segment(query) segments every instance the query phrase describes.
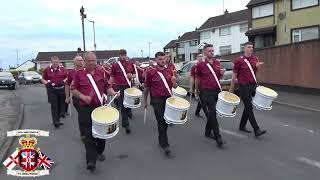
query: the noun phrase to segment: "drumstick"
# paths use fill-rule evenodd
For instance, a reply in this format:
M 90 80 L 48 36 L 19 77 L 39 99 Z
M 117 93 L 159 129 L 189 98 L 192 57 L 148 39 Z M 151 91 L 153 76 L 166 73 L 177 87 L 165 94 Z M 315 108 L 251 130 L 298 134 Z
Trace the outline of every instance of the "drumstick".
M 70 103 L 69 102 L 68 106 L 70 117 L 72 116 Z
M 191 105 L 192 96 L 192 92 L 190 92 L 190 99 L 189 100 Z
M 117 96 L 116 94 L 107 105 L 108 106 L 110 106 L 113 101 L 114 101 Z M 120 91 L 116 92 L 119 93 L 120 93 Z
M 146 122 L 147 112 L 147 108 L 144 108 L 144 125 Z

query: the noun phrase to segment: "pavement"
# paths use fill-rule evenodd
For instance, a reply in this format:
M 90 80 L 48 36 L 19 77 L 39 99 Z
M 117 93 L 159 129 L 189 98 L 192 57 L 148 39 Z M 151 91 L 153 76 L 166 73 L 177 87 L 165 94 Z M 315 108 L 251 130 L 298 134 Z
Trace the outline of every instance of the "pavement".
M 184 179 L 188 180 L 201 179 L 214 179 L 227 180 L 234 179 L 243 180 L 260 179 L 265 180 L 274 179 L 307 180 L 320 178 L 320 146 L 319 142 L 320 134 L 320 126 L 319 117 L 320 113 L 275 103 L 271 111 L 254 111 L 261 129 L 267 129 L 267 134 L 259 138 L 255 138 L 253 134 L 242 133 L 237 130 L 244 105 L 240 104 L 237 110 L 237 116 L 233 118 L 218 118 L 222 137 L 228 142 L 223 149 L 217 148 L 214 141 L 204 138 L 203 133 L 206 120 L 202 118 L 198 118 L 193 115 L 196 105 L 195 99 L 192 101 L 187 123 L 183 125 L 176 125 L 168 128 L 169 141 L 174 156 L 168 159 L 164 156 L 157 143 L 157 127 L 152 107 L 148 109 L 148 116 L 146 124 L 143 123 L 143 109 L 139 108 L 133 110 L 133 119 L 131 120 L 132 134 L 126 135 L 122 128 L 116 137 L 107 140 L 105 154 L 107 159 L 102 162 L 97 162 L 97 169 L 95 173 L 91 173 L 86 170 L 84 146 L 79 137 L 77 121 L 77 113 L 73 107 L 73 114 L 62 121 L 66 124 L 59 129 L 55 129 L 51 123 L 50 111 L 44 87 L 40 85 L 22 86 L 16 92 L 25 106 L 23 120 L 21 128 L 25 129 L 29 128 L 50 131 L 50 137 L 38 138 L 38 145 L 45 154 L 49 156 L 56 162 L 50 171 L 50 175 L 38 179 L 68 179 L 72 180 L 99 179 L 121 180 L 126 179 L 136 180 L 145 179 Z M 6 172 L 1 163 L 0 168 L 0 180 L 21 179 L 17 177 L 7 176 Z M 16 139 L 9 149 L 10 154 L 19 145 Z M 285 94 L 290 100 L 295 97 L 290 94 Z M 304 102 L 302 97 L 300 101 L 295 102 Z M 250 123 L 246 126 L 251 129 Z M 278 101 L 282 95 L 277 91 L 280 95 Z

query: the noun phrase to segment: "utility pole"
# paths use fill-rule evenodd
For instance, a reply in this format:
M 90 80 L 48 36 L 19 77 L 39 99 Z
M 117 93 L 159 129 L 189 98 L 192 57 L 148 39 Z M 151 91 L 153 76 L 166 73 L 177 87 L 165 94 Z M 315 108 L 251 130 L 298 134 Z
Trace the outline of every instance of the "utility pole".
M 144 59 L 143 58 L 143 50 L 141 50 L 142 58 L 142 63 Z
M 150 48 L 151 42 L 148 42 L 149 46 L 149 62 L 150 60 Z
M 17 64 L 16 68 L 18 68 L 19 64 L 18 57 L 19 59 L 19 50 L 17 48 L 16 53 L 16 58 Z
M 82 23 L 82 28 L 83 42 L 83 47 L 84 53 L 86 51 L 85 46 L 85 34 L 84 23 L 84 19 L 87 17 L 85 13 L 84 15 L 84 9 L 82 5 L 80 11 L 80 12 Z
M 89 22 L 93 23 L 93 27 L 94 39 L 94 43 L 95 55 L 96 53 L 96 44 L 95 31 L 95 21 L 89 20 Z

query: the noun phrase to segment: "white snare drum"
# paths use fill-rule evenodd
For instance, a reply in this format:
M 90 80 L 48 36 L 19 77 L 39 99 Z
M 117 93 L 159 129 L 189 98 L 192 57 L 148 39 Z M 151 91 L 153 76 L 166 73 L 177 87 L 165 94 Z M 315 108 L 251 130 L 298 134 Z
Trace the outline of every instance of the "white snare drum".
M 271 110 L 272 108 L 272 104 L 273 100 L 277 98 L 278 94 L 273 90 L 269 88 L 262 86 L 258 86 L 256 89 L 256 93 L 252 100 L 252 104 L 257 108 L 255 109 L 262 110 Z
M 134 87 L 130 88 L 125 89 L 124 94 L 124 98 L 123 103 L 124 107 L 129 108 L 139 108 L 141 105 L 142 91 Z
M 232 93 L 225 91 L 221 91 L 218 96 L 218 100 L 216 106 L 216 111 L 218 116 L 223 117 L 234 117 L 236 114 L 236 106 L 239 105 L 240 101 L 240 98 L 236 95 Z
M 166 105 L 164 115 L 164 119 L 165 119 L 167 124 L 184 124 L 187 120 L 187 113 L 190 106 L 190 103 L 186 100 L 182 98 L 178 97 L 171 97 L 166 100 Z
M 92 113 L 91 112 L 92 124 L 92 133 L 93 137 L 103 139 L 108 139 L 113 137 L 118 133 L 119 129 L 119 114 L 118 110 L 110 106 L 111 107 L 105 106 L 101 106 L 95 109 L 94 109 Z
M 187 91 L 183 88 L 178 86 L 177 88 L 172 88 L 172 95 L 175 96 L 183 98 L 187 96 Z

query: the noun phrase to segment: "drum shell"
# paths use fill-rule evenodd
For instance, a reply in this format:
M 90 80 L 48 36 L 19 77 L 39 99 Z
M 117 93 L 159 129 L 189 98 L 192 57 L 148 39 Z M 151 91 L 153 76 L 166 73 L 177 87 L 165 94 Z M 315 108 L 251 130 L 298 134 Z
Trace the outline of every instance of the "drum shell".
M 186 98 L 185 97 L 187 96 L 187 91 L 184 92 L 186 93 L 181 94 L 183 93 L 179 93 L 175 90 L 177 89 L 172 88 L 172 95 L 176 97 Z
M 217 111 L 219 116 L 226 117 L 234 117 L 236 112 L 235 112 L 237 104 L 238 106 L 240 102 L 240 98 L 238 101 L 234 102 L 228 101 L 223 98 L 219 92 L 218 99 L 216 106 L 216 111 Z
M 134 96 L 130 94 L 128 94 L 125 90 L 124 92 L 124 96 L 123 103 L 124 107 L 131 108 L 137 108 L 141 107 L 141 102 L 142 96 L 142 92 L 139 90 L 141 93 L 139 93 L 139 95 Z
M 184 124 L 187 120 L 187 113 L 189 108 L 190 108 L 190 104 L 189 103 L 188 107 L 182 108 L 177 107 L 173 106 L 172 105 L 168 103 L 168 99 L 167 98 L 166 105 L 164 115 L 165 121 L 166 119 L 167 123 L 178 124 Z
M 92 133 L 93 137 L 103 139 L 108 139 L 112 138 L 117 135 L 117 134 L 119 130 L 119 112 L 116 118 L 111 122 L 107 123 L 103 123 L 96 121 L 93 115 L 93 111 L 91 115 L 92 121 Z
M 253 105 L 257 107 L 257 109 L 262 110 L 271 110 L 272 108 L 272 106 L 273 100 L 277 98 L 277 96 L 270 96 L 266 94 L 264 94 L 258 90 L 258 89 L 257 87 L 255 95 L 252 100 Z

